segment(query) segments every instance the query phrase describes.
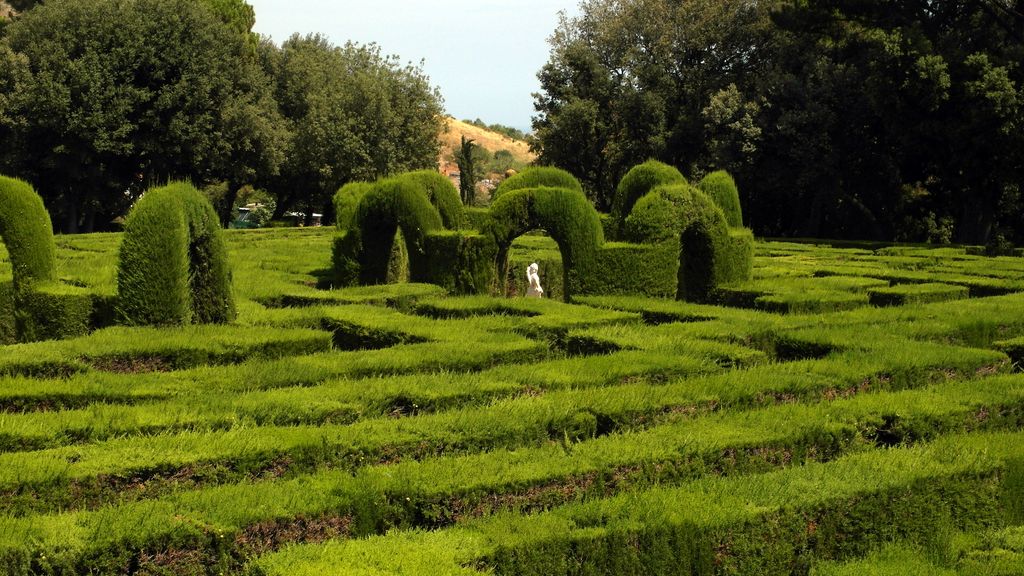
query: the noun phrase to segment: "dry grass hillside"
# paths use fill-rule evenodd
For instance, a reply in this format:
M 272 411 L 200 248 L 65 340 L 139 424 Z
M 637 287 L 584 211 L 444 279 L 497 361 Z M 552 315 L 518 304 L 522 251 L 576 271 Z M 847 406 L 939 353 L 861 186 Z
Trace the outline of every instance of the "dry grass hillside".
M 441 154 L 440 159 L 441 171 L 446 174 L 450 172 L 449 166 L 455 171 L 459 170 L 453 164 L 454 151 L 459 148 L 462 136 L 474 140 L 474 143 L 493 153 L 500 150 L 509 150 L 517 160 L 526 163 L 532 162 L 537 156 L 530 151 L 526 142 L 519 140 L 514 140 L 504 135 L 471 125 L 451 117 L 447 117 L 446 130 L 441 136 Z

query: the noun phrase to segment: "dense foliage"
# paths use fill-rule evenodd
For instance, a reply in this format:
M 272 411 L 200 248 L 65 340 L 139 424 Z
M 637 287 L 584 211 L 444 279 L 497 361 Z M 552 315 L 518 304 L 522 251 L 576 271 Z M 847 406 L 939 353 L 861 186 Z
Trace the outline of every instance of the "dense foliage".
M 1024 174 L 1024 28 L 1024 2 L 1013 0 L 900 3 L 852 0 L 677 2 L 666 0 L 584 0 L 579 18 L 564 18 L 552 37 L 551 59 L 541 72 L 534 127 L 541 160 L 576 173 L 599 208 L 609 206 L 615 183 L 628 168 L 648 158 L 659 159 L 697 177 L 720 167 L 728 170 L 738 181 L 748 222 L 761 234 L 985 243 L 1000 237 L 1024 240 L 1021 191 Z
M 420 68 L 400 65 L 397 57 L 383 55 L 375 44 L 335 46 L 320 36 L 293 37 L 279 47 L 250 33 L 256 15 L 244 0 L 156 0 L 79 2 L 56 0 L 18 5 L 25 10 L 0 30 L 0 169 L 33 183 L 63 231 L 104 229 L 125 212 L 147 187 L 176 179 L 190 180 L 209 195 L 224 223 L 230 220 L 239 190 L 251 185 L 272 192 L 277 216 L 292 210 L 329 213 L 331 195 L 343 184 L 436 165 L 442 100 Z

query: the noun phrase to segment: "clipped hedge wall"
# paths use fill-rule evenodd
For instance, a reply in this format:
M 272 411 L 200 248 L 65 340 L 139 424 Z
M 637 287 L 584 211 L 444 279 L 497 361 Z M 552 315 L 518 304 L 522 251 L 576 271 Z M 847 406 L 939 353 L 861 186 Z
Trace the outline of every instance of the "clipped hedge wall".
M 687 180 L 676 168 L 653 159 L 633 167 L 623 177 L 618 184 L 613 201 L 611 215 L 611 224 L 616 233 L 615 239 L 620 239 L 626 218 L 632 211 L 635 203 L 658 186 L 687 184 Z
M 626 218 L 624 232 L 627 239 L 639 243 L 654 244 L 671 241 L 676 236 L 679 240 L 679 260 L 676 298 L 692 301 L 709 301 L 718 285 L 748 279 L 752 270 L 753 238 L 749 231 L 738 229 L 734 232 L 729 228 L 723 211 L 704 193 L 688 184 L 660 186 L 637 201 L 630 215 Z
M 597 271 L 597 256 L 604 239 L 599 215 L 580 190 L 562 188 L 539 187 L 514 190 L 503 195 L 491 205 L 491 220 L 487 231 L 493 238 L 497 247 L 498 278 L 506 278 L 508 273 L 508 252 L 514 239 L 530 230 L 543 229 L 556 241 L 562 254 L 564 298 L 568 302 L 572 295 L 585 286 L 585 279 Z
M 151 189 L 137 202 L 127 217 L 119 256 L 118 279 L 118 312 L 122 322 L 133 325 L 172 325 L 196 323 L 224 323 L 233 320 L 236 312 L 232 294 L 226 247 L 217 215 L 209 201 L 189 183 L 176 182 L 163 187 Z
M 421 281 L 441 286 L 451 293 L 458 294 L 486 294 L 494 288 L 497 281 L 495 263 L 497 248 L 491 236 L 471 231 L 460 230 L 454 231 L 432 231 L 426 235 L 426 252 L 428 276 Z
M 52 232 L 52 223 L 41 198 L 29 184 L 20 180 L 0 175 L 0 235 L 8 251 L 12 269 L 15 288 L 19 290 L 32 284 L 42 282 L 53 282 L 57 281 L 56 266 L 56 249 Z
M 679 261 L 679 239 L 670 239 L 656 244 L 638 244 L 618 242 L 604 244 L 598 254 L 597 273 L 590 275 L 586 280 L 583 290 L 586 294 L 603 295 L 641 295 L 663 298 L 672 298 L 676 296 Z
M 358 181 L 348 183 L 342 186 L 336 193 L 333 198 L 333 202 L 335 211 L 335 225 L 340 230 L 346 230 L 354 225 L 356 213 L 359 203 L 364 195 L 373 187 L 373 183 Z
M 559 168 L 546 166 L 528 168 L 517 174 L 503 181 L 494 192 L 492 196 L 492 204 L 503 195 L 515 190 L 540 187 L 563 188 L 583 193 L 582 185 L 572 174 Z
M 476 207 L 465 207 L 466 224 L 469 229 L 480 231 L 485 229 L 490 219 L 490 212 L 488 208 Z
M 430 276 L 426 237 L 427 233 L 444 230 L 440 213 L 430 202 L 423 188 L 410 179 L 398 177 L 379 181 L 361 198 L 351 230 L 341 232 L 335 241 L 333 258 L 335 283 L 340 287 L 357 283 L 364 284 L 385 284 L 388 274 L 388 265 L 397 231 L 401 228 L 408 252 L 410 281 L 423 282 Z
M 460 229 L 466 227 L 466 218 L 458 190 L 447 177 L 434 170 L 427 169 L 403 174 L 397 178 L 405 179 L 421 187 L 430 202 L 437 210 L 441 218 L 444 227 L 451 230 Z
M 743 227 L 742 213 L 738 190 L 732 177 L 724 169 L 707 175 L 698 183 L 697 187 L 711 198 L 723 211 L 730 227 Z

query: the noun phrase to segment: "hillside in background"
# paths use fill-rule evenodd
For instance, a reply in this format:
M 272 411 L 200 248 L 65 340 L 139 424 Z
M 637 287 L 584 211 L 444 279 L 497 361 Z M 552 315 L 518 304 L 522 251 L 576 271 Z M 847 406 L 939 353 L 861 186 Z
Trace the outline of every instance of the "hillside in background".
M 441 136 L 441 146 L 440 163 L 442 173 L 448 174 L 459 171 L 454 162 L 454 151 L 459 148 L 462 136 L 466 137 L 492 154 L 501 150 L 509 150 L 517 162 L 532 163 L 537 156 L 529 150 L 529 146 L 525 141 L 512 139 L 502 134 L 472 125 L 448 116 L 446 126 L 446 130 Z

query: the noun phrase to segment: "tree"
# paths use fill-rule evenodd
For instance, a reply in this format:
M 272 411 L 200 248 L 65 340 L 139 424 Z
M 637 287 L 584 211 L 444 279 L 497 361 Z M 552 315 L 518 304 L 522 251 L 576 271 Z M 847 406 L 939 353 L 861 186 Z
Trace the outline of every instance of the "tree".
M 475 198 L 476 181 L 478 181 L 479 169 L 477 162 L 478 155 L 476 151 L 479 147 L 473 144 L 474 139 L 468 139 L 462 134 L 459 150 L 456 153 L 456 162 L 459 167 L 460 175 L 460 183 L 459 188 L 460 196 L 464 205 L 469 206 L 473 205 Z
M 441 96 L 419 67 L 400 65 L 396 57 L 383 56 L 375 44 L 335 46 L 319 35 L 302 36 L 294 35 L 279 48 L 265 40 L 260 47 L 260 59 L 275 82 L 275 91 L 282 115 L 289 121 L 291 135 L 288 157 L 274 186 L 278 198 L 277 213 L 300 207 L 309 219 L 315 210 L 329 210 L 331 197 L 340 186 L 352 181 L 371 181 L 393 173 L 435 167 L 439 156 L 439 136 L 443 123 Z
M 266 80 L 252 56 L 240 27 L 230 27 L 204 4 L 180 0 L 91 1 L 50 0 L 22 14 L 8 27 L 0 51 L 0 133 L 6 145 L 0 151 L 0 168 L 32 181 L 67 231 L 87 230 L 122 213 L 150 184 L 189 178 L 198 185 L 221 180 L 243 183 L 259 174 L 273 174 L 282 158 L 282 126 Z
M 631 167 L 652 157 L 681 168 L 697 167 L 706 156 L 703 112 L 714 93 L 747 77 L 762 66 L 762 46 L 768 42 L 770 27 L 768 3 L 745 0 L 701 0 L 682 2 L 667 0 L 586 0 L 580 5 L 581 15 L 575 19 L 564 16 L 550 40 L 552 57 L 539 73 L 542 92 L 535 95 L 534 130 L 539 161 L 569 170 L 581 180 L 588 194 L 601 209 L 608 209 L 617 180 Z

